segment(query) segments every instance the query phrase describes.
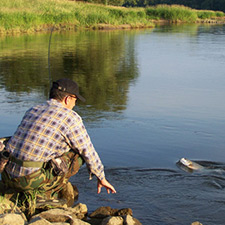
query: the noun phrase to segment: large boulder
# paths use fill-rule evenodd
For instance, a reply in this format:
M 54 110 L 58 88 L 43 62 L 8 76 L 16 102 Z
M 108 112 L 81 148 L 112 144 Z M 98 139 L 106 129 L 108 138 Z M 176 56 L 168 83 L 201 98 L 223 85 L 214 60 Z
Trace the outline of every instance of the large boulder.
M 132 217 L 133 214 L 132 209 L 128 208 L 119 209 L 114 209 L 110 207 L 100 207 L 97 209 L 89 215 L 90 219 L 91 220 L 87 221 L 94 225 L 100 225 L 98 224 L 105 225 L 139 225 L 141 224 L 137 219 Z
M 71 184 L 69 181 L 65 186 L 59 193 L 59 198 L 64 199 L 68 202 L 66 203 L 68 207 L 72 207 L 75 201 L 79 200 L 78 199 L 79 192 L 76 186 Z
M 43 218 L 39 216 L 35 218 L 34 218 L 29 221 L 29 225 L 51 225 L 52 223 Z
M 130 215 L 132 216 L 133 214 L 132 209 L 128 208 L 119 209 L 118 211 L 118 209 L 114 209 L 108 206 L 106 207 L 100 207 L 98 208 L 88 216 L 91 218 L 104 218 L 110 216 L 121 216 Z
M 1 214 L 0 217 L 0 224 L 3 225 L 26 225 L 26 221 L 24 219 L 20 214 L 11 213 L 9 214 Z
M 71 224 L 72 223 L 74 224 L 76 221 L 76 224 L 81 223 L 80 219 L 82 219 L 86 216 L 88 209 L 87 211 L 87 206 L 84 204 L 78 203 L 77 205 L 72 208 L 56 209 L 52 209 L 45 211 L 42 212 L 36 215 L 31 218 L 31 221 L 36 220 L 38 219 L 36 218 L 43 218 L 50 222 L 67 222 Z
M 111 216 L 104 219 L 103 220 L 101 224 L 102 225 L 123 225 L 123 218 L 119 216 L 115 216 L 111 217 Z

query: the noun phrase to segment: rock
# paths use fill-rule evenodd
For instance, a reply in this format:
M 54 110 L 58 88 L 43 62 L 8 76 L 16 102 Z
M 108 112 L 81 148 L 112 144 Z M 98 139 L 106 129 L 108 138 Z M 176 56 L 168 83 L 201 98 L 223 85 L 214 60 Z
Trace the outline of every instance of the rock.
M 142 223 L 137 219 L 133 217 L 134 222 L 135 220 L 135 225 L 142 225 Z
M 123 216 L 128 215 L 133 216 L 133 212 L 132 209 L 128 208 L 125 208 L 123 209 L 118 210 L 117 214 L 116 212 L 116 215 L 121 216 Z
M 103 219 L 101 218 L 89 218 L 84 221 L 92 225 L 100 225 L 102 223 Z
M 70 225 L 70 223 L 60 222 L 58 223 L 52 223 L 52 225 Z
M 26 223 L 26 221 L 24 220 L 20 214 L 16 214 L 12 213 L 13 214 L 1 214 L 0 217 L 0 224 L 3 225 L 12 225 L 10 224 L 17 225 L 25 225 Z
M 29 225 L 50 225 L 53 223 L 51 223 L 45 219 L 39 216 L 35 218 L 30 220 Z
M 196 221 L 191 224 L 192 225 L 202 225 L 200 222 Z
M 120 209 L 121 210 L 115 209 L 110 208 L 112 207 L 100 207 L 97 209 L 88 216 L 91 218 L 104 218 L 110 216 L 121 216 L 130 215 L 132 216 L 133 214 L 132 209 L 128 208 Z
M 51 210 L 44 211 L 32 217 L 31 220 L 33 220 L 39 217 L 43 218 L 50 222 L 70 222 L 72 219 L 71 213 L 67 213 L 69 212 L 63 209 L 49 209 Z
M 26 217 L 22 211 L 21 211 L 19 207 L 14 204 L 16 203 L 14 203 L 8 199 L 3 197 L 0 197 L 1 198 L 0 203 L 0 214 L 5 214 L 9 213 L 14 214 L 18 214 L 22 217 L 24 221 L 27 221 Z
M 134 219 L 131 215 L 127 215 L 125 216 L 124 217 L 124 225 L 141 225 L 140 221 L 138 221 L 135 217 Z
M 3 197 L 1 197 L 0 206 L 0 214 L 2 214 L 7 213 L 12 211 L 15 205 L 14 203 L 7 199 Z
M 97 209 L 88 216 L 91 218 L 103 218 L 107 217 L 111 215 L 111 207 L 100 207 Z
M 118 212 L 121 210 L 110 208 L 112 207 L 100 207 L 97 209 L 88 216 L 91 218 L 104 218 L 110 216 L 118 216 Z M 121 214 L 122 216 L 122 211 Z
M 73 186 L 69 181 L 65 186 L 59 193 L 59 198 L 65 199 L 67 202 L 67 206 L 69 207 L 73 206 L 74 203 L 78 198 L 79 193 L 77 188 L 74 184 Z
M 104 219 L 103 220 L 101 224 L 102 225 L 123 225 L 123 218 L 119 216 L 114 216 L 112 217 L 108 217 Z
M 75 207 L 66 209 L 52 209 L 45 211 L 42 212 L 32 217 L 32 220 L 38 218 L 36 217 L 41 217 L 45 219 L 50 222 L 66 222 L 72 224 L 84 224 L 82 223 L 81 223 L 80 219 L 83 219 L 87 213 L 87 206 L 84 204 L 78 203 Z
M 79 219 L 73 219 L 73 223 L 72 221 L 71 225 L 90 225 L 90 223 L 88 223 Z
M 76 204 L 74 207 L 71 208 L 67 208 L 69 209 L 67 210 L 75 214 L 81 214 L 86 215 L 88 211 L 88 209 L 86 205 L 81 203 Z
M 70 223 L 66 222 L 52 222 L 52 223 L 45 219 L 39 216 L 34 218 L 29 222 L 29 225 L 89 225 L 89 223 L 84 222 L 78 219 L 75 219 L 69 222 Z
M 88 210 L 86 205 L 81 203 L 78 203 L 78 204 L 71 208 L 66 209 L 67 212 L 68 210 L 68 213 L 73 215 L 73 218 L 82 219 L 85 217 L 86 217 Z
M 70 225 L 70 223 L 61 222 L 63 223 L 60 222 L 58 223 L 52 223 L 52 225 Z
M 106 218 L 103 219 L 101 225 L 141 225 L 141 224 L 138 220 L 134 218 L 130 215 L 127 215 L 123 216 L 110 216 Z

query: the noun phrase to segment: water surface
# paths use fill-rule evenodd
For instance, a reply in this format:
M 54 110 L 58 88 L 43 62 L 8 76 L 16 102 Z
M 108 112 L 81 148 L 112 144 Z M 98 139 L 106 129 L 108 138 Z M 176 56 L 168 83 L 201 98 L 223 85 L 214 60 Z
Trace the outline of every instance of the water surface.
M 105 166 L 107 178 L 115 185 L 118 193 L 114 195 L 107 195 L 105 191 L 99 195 L 96 194 L 96 180 L 88 181 L 88 173 L 84 167 L 79 174 L 70 180 L 77 185 L 80 191 L 80 197 L 79 201 L 87 204 L 90 212 L 100 206 L 109 206 L 117 208 L 129 207 L 133 209 L 135 217 L 139 219 L 143 224 L 188 224 L 197 220 L 204 224 L 224 224 L 225 200 L 225 179 L 223 169 L 209 172 L 188 174 L 176 167 L 176 161 L 183 157 L 195 160 L 209 161 L 208 164 L 220 163 L 222 169 L 225 162 L 225 136 L 224 132 L 225 112 L 225 75 L 224 61 L 225 57 L 225 26 L 181 25 L 177 26 L 161 26 L 154 29 L 119 31 L 53 32 L 50 51 L 50 62 L 51 76 L 53 80 L 63 77 L 67 77 L 76 80 L 81 87 L 82 94 L 87 100 L 86 104 L 81 103 L 75 108 L 83 118 L 92 140 Z M 1 104 L 0 113 L 1 117 L 0 136 L 12 135 L 26 110 L 30 107 L 47 99 L 49 86 L 48 61 L 48 49 L 49 33 L 43 34 L 16 36 L 0 38 L 0 92 Z

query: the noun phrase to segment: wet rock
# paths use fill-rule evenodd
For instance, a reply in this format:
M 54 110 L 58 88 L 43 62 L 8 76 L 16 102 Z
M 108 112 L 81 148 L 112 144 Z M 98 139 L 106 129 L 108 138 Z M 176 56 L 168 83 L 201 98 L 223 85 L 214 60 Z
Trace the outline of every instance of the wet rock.
M 10 224 L 17 225 L 25 225 L 26 223 L 26 221 L 24 220 L 20 214 L 17 214 L 12 213 L 8 214 L 1 214 L 0 217 L 0 224 L 3 225 L 12 225 Z
M 103 218 L 107 217 L 111 215 L 111 207 L 100 207 L 97 209 L 88 216 L 91 218 Z
M 119 216 L 123 216 L 128 215 L 133 216 L 133 212 L 132 209 L 128 208 L 123 208 L 125 209 L 121 209 L 117 211 L 116 215 Z
M 128 208 L 120 209 L 121 210 L 110 208 L 112 207 L 100 207 L 97 209 L 88 216 L 91 218 L 104 218 L 110 216 L 121 216 L 130 215 L 132 216 L 133 214 L 132 209 Z
M 123 225 L 123 218 L 119 216 L 114 216 L 112 217 L 108 217 L 104 219 L 103 220 L 101 224 L 102 225 Z
M 191 224 L 192 225 L 202 225 L 200 222 L 196 221 Z
M 103 218 L 87 218 L 85 219 L 84 220 L 84 221 L 92 225 L 101 225 L 102 223 Z
M 127 215 L 123 217 L 124 221 L 124 225 L 141 225 L 140 221 L 135 218 L 134 219 L 131 215 Z
M 133 212 L 132 209 L 128 208 L 119 209 L 113 209 L 110 207 L 100 207 L 97 209 L 88 216 L 92 219 L 90 219 L 90 223 L 94 225 L 103 224 L 111 225 L 112 224 L 120 223 L 121 219 L 123 221 L 122 224 L 133 225 L 137 225 L 141 224 L 138 220 L 132 217 L 133 216 Z

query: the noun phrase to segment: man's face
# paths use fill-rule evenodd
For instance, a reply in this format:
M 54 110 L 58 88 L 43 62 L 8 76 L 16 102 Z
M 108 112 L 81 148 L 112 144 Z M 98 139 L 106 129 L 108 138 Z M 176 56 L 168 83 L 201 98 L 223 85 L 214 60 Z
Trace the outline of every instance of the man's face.
M 66 100 L 66 106 L 67 108 L 72 110 L 75 106 L 76 104 L 77 97 L 73 95 L 68 95 L 65 100 Z

